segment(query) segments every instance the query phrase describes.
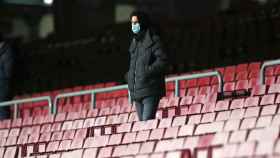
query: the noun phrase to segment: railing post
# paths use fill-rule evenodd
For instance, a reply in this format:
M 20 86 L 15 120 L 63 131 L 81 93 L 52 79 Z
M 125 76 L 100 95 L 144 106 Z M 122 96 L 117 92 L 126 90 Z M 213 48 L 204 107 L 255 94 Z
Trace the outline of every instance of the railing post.
M 264 84 L 265 84 L 265 71 L 266 67 L 275 65 L 279 65 L 280 63 L 280 59 L 276 59 L 278 60 L 267 61 L 262 64 L 259 76 L 260 79 L 259 82 L 261 85 Z
M 179 80 L 175 80 L 175 96 L 178 97 L 180 96 L 180 87 Z
M 51 109 L 51 112 L 54 114 L 56 114 L 57 103 L 59 98 L 60 97 L 55 97 L 53 105 Z
M 15 120 L 18 116 L 18 106 L 15 102 L 14 107 L 14 113 L 13 117 Z
M 260 74 L 259 78 L 261 79 L 259 81 L 261 85 L 264 84 L 264 79 L 265 73 L 264 75 L 265 67 L 261 67 Z
M 132 104 L 131 95 L 129 89 L 128 91 L 128 98 L 129 104 Z
M 92 96 L 91 100 L 91 104 L 94 110 L 95 107 L 96 109 L 96 97 L 95 92 L 92 92 L 91 98 Z
M 218 74 L 217 79 L 218 77 L 219 87 L 220 91 L 222 95 L 224 94 L 223 90 L 224 84 L 223 80 L 222 75 L 218 70 L 217 72 Z
M 49 106 L 48 104 L 49 108 L 49 114 L 51 115 L 52 114 L 56 114 L 56 108 L 57 107 L 53 106 L 51 99 L 52 98 L 48 98 Z M 53 109 L 55 110 L 52 110 Z

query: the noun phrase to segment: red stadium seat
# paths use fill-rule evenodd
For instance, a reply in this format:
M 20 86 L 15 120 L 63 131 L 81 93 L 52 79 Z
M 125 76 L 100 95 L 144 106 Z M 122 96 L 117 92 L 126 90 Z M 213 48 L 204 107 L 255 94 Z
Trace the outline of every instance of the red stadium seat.
M 156 129 L 152 130 L 150 135 L 149 140 L 161 140 L 163 136 L 165 129 L 163 128 L 158 128 L 160 129 Z
M 228 142 L 230 134 L 230 132 L 219 132 L 221 133 L 216 133 L 212 141 L 211 145 L 217 146 L 216 145 L 226 144 Z
M 206 102 L 207 96 L 205 95 L 197 95 L 194 97 L 193 104 L 200 104 L 198 103 L 204 104 Z
M 49 142 L 46 149 L 47 152 L 54 152 L 58 149 L 59 145 L 59 141 L 54 141 L 56 142 Z
M 224 92 L 231 92 L 235 90 L 235 82 L 227 82 L 226 84 L 225 82 L 224 88 Z
M 172 127 L 178 126 L 182 126 L 186 124 L 187 120 L 187 117 L 185 116 L 176 116 L 178 117 L 174 117 L 172 124 Z
M 179 105 L 191 105 L 192 103 L 192 101 L 193 97 L 191 96 L 185 96 L 187 97 L 183 97 L 181 100 Z
M 250 117 L 255 117 L 259 116 L 260 112 L 260 107 L 250 107 L 248 108 L 247 108 L 244 116 L 245 118 Z
M 61 129 L 62 123 L 54 123 L 51 128 L 51 132 L 60 131 Z
M 259 62 L 253 62 L 251 63 L 250 63 L 248 67 L 249 71 L 255 70 L 259 70 L 261 65 L 261 63 Z
M 257 96 L 255 97 L 250 97 L 246 98 L 244 105 L 244 107 L 258 106 L 259 104 L 259 97 Z
M 195 126 L 193 125 L 183 125 L 185 126 L 181 126 L 178 133 L 178 136 L 192 136 L 194 132 L 195 128 Z
M 272 116 L 261 116 L 263 117 L 259 117 L 257 121 L 256 127 L 258 128 L 270 126 L 272 122 L 273 118 Z
M 280 84 L 274 84 L 270 85 L 268 90 L 268 94 L 277 93 L 279 93 L 280 91 Z
M 94 137 L 90 137 L 86 139 L 83 147 L 85 148 L 98 147 L 103 147 L 107 145 L 109 140 L 109 136 L 98 136 Z
M 58 149 L 60 151 L 65 151 L 69 150 L 71 146 L 72 140 L 64 140 L 62 141 L 61 141 L 59 146 Z
M 247 118 L 243 120 L 241 124 L 240 129 L 251 129 L 255 127 L 256 123 L 256 118 L 252 117 L 253 118 Z
M 16 145 L 17 141 L 17 137 L 11 136 L 13 137 L 7 137 L 7 139 L 5 145 L 6 146 L 11 146 Z
M 253 87 L 249 87 L 249 83 L 248 80 L 240 80 L 238 81 L 237 81 L 236 85 L 235 90 L 239 91 L 242 90 L 249 90 L 247 89 L 251 88 Z
M 25 126 L 32 125 L 33 117 L 27 117 L 23 119 L 22 125 Z M 7 127 L 5 128 L 10 128 L 10 124 L 9 127 Z
M 87 150 L 86 148 L 83 154 L 83 158 L 88 158 L 97 157 L 98 151 L 98 149 L 96 148 L 88 148 Z
M 218 101 L 215 108 L 215 111 L 219 111 L 228 110 L 229 108 L 229 100 L 226 100 L 222 101 Z
M 57 141 L 62 140 L 63 134 L 63 132 L 61 131 L 57 132 L 54 132 L 52 135 L 50 140 L 53 141 Z
M 276 114 L 277 111 L 276 111 L 278 107 L 277 105 L 267 105 L 269 106 L 265 106 L 262 108 L 261 115 L 261 116 L 266 115 L 272 115 Z
M 197 79 L 193 79 L 191 80 L 187 80 L 186 84 L 186 88 L 190 88 L 198 86 L 197 85 Z
M 207 114 L 203 114 L 201 121 L 201 123 L 206 123 L 213 122 L 215 120 L 216 114 L 217 113 L 205 113 Z
M 132 123 L 124 123 L 126 124 L 121 124 L 121 125 L 117 127 L 117 133 L 130 132 L 132 128 Z
M 176 138 L 178 134 L 179 127 L 170 127 L 168 128 L 167 128 L 163 137 L 164 138 L 166 139 L 171 138 Z
M 216 117 L 216 121 L 224 121 L 229 119 L 230 117 L 231 111 L 222 111 L 218 112 Z
M 125 133 L 122 143 L 123 144 L 125 144 L 134 143 L 136 138 L 137 132 L 133 132 L 129 133 Z
M 266 86 L 264 85 L 260 85 L 258 86 L 254 86 L 252 90 L 252 94 L 250 94 L 254 96 L 257 95 L 259 96 L 260 95 L 265 95 L 266 93 Z
M 241 130 L 239 131 L 234 131 L 231 135 L 229 141 L 231 143 L 242 143 L 246 141 L 247 137 L 247 135 L 248 131 L 246 130 Z
M 270 85 L 275 84 L 276 78 L 275 76 L 270 76 L 265 78 L 265 83 L 266 85 Z
M 150 135 L 150 130 L 146 130 L 144 131 L 140 131 L 138 132 L 136 137 L 135 142 L 144 142 L 148 140 Z
M 10 129 L 9 136 L 10 137 L 15 137 L 19 136 L 20 133 L 20 129 L 18 128 L 12 128 L 14 129 Z
M 15 158 L 16 157 L 16 153 L 18 149 L 18 147 L 14 146 L 12 147 L 8 147 L 6 150 L 3 158 Z
M 112 153 L 114 148 L 111 146 L 110 147 L 106 147 L 100 148 L 98 155 L 100 156 L 98 156 L 99 158 L 104 157 L 111 157 Z
M 127 147 L 127 148 L 124 153 L 124 155 L 136 155 L 140 149 L 140 144 L 138 143 L 132 143 L 134 144 L 129 144 Z
M 121 144 L 123 136 L 123 134 L 113 134 L 112 136 L 111 134 L 109 141 L 107 145 L 117 145 Z
M 71 149 L 79 149 L 83 147 L 84 143 L 84 139 L 82 138 L 74 138 L 72 141 L 70 148 Z
M 28 139 L 28 143 L 37 143 L 39 139 L 40 135 L 38 134 L 33 134 L 35 135 L 30 135 Z
M 83 128 L 84 120 L 75 120 L 72 125 L 72 129 L 78 129 Z
M 235 109 L 231 111 L 230 119 L 242 119 L 243 118 L 245 113 L 245 109 Z
M 240 157 L 244 156 L 247 157 L 245 156 L 249 157 L 253 155 L 254 153 L 254 151 L 256 147 L 256 143 L 254 142 L 244 142 L 246 143 L 242 143 L 239 147 L 236 153 L 237 153 L 237 156 Z
M 187 92 L 187 96 L 196 96 L 198 94 L 198 90 L 200 90 L 196 87 L 197 88 L 188 88 Z
M 249 75 L 248 72 L 249 71 L 244 70 L 242 71 L 238 71 L 237 75 L 236 76 L 236 80 L 247 80 Z
M 206 95 L 210 93 L 211 89 L 211 87 L 209 86 L 203 86 L 205 87 L 200 87 L 199 90 L 198 95 Z
M 171 127 L 172 124 L 172 120 L 174 119 L 170 118 L 165 118 L 161 120 L 160 121 L 160 122 L 158 126 L 158 128 L 166 128 Z
M 204 78 L 202 78 L 198 79 L 198 81 L 197 85 L 200 86 L 206 86 L 210 85 L 210 78 L 208 77 Z
M 274 104 L 275 100 L 275 94 L 272 94 L 268 95 L 264 95 L 261 100 L 260 105 L 265 105 Z
M 143 143 L 140 149 L 139 154 L 149 154 L 153 152 L 156 144 L 155 141 L 151 141 Z
M 244 106 L 244 99 L 242 98 L 243 99 L 238 99 L 232 100 L 230 107 L 230 109 L 234 109 L 241 108 Z
M 228 120 L 225 125 L 224 127 L 224 131 L 234 131 L 238 130 L 240 126 L 241 120 L 237 119 L 235 120 Z
M 191 124 L 199 124 L 201 120 L 202 116 L 203 115 L 200 114 L 196 115 L 192 115 L 190 116 L 188 122 L 186 123 L 190 125 Z
M 62 131 L 67 130 L 71 130 L 72 128 L 73 122 L 71 121 L 65 121 L 62 125 L 61 129 Z
M 201 113 L 203 113 L 214 112 L 215 108 L 215 103 L 208 102 L 203 105 Z
M 193 114 L 199 114 L 201 112 L 202 106 L 201 104 L 196 104 L 189 106 L 189 110 L 188 114 L 192 115 Z
M 42 133 L 40 137 L 39 142 L 49 142 L 51 137 L 51 133 Z
M 17 145 L 20 145 L 27 144 L 28 140 L 28 135 L 23 135 L 18 137 Z
M 198 142 L 197 147 L 209 147 L 212 143 L 214 136 L 213 134 L 207 134 L 209 135 L 204 135 L 200 137 Z

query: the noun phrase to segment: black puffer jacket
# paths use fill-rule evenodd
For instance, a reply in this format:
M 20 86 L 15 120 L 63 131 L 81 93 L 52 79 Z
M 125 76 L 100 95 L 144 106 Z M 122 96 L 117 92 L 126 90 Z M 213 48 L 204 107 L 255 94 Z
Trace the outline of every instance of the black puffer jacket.
M 151 33 L 148 29 L 143 35 L 143 40 L 136 40 L 134 37 L 129 49 L 130 57 L 130 66 L 127 75 L 128 86 L 132 100 L 137 100 L 149 96 L 153 96 L 153 95 L 161 97 L 165 95 L 165 73 L 167 65 L 167 55 L 163 52 L 159 36 L 151 34 Z
M 8 43 L 0 43 L 0 79 L 1 81 L 6 80 L 10 80 L 12 76 L 13 69 L 14 59 L 11 47 L 10 46 Z

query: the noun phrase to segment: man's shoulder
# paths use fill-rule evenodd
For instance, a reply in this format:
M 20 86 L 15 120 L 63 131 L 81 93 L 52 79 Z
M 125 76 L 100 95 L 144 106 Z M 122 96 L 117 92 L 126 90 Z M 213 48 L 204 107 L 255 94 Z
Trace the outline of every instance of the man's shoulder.
M 152 35 L 152 37 L 153 41 L 158 42 L 156 41 L 160 41 L 160 36 L 156 34 Z

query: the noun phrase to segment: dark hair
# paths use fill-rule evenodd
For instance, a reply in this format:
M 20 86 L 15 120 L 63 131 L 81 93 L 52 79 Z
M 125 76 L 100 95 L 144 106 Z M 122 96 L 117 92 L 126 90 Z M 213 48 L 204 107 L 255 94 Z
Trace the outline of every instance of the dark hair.
M 130 15 L 130 20 L 133 16 L 137 16 L 138 19 L 142 29 L 145 31 L 148 29 L 149 29 L 151 34 L 156 34 L 157 36 L 161 36 L 161 31 L 162 33 L 160 26 L 156 24 L 153 22 L 152 21 L 150 17 L 146 12 L 137 10 L 135 11 L 133 11 Z
M 151 27 L 151 22 L 150 18 L 147 13 L 146 13 L 142 11 L 133 11 L 130 16 L 130 20 L 133 16 L 137 16 L 138 19 L 142 29 L 145 30 Z

